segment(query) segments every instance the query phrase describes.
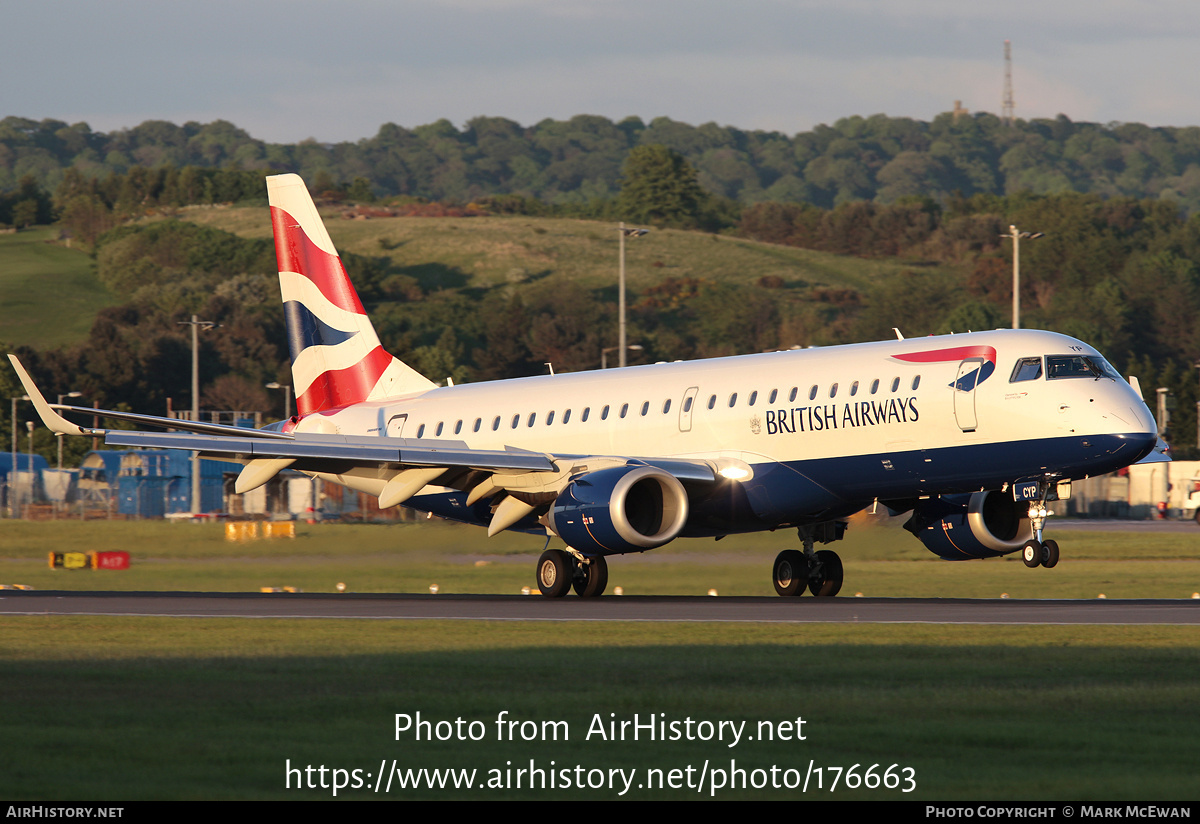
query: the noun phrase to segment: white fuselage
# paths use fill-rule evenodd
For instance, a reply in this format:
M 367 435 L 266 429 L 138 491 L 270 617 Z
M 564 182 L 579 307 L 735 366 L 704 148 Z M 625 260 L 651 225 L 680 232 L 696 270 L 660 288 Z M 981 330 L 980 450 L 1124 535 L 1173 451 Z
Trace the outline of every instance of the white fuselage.
M 999 330 L 990 332 L 880 342 L 528 378 L 439 388 L 411 397 L 372 402 L 308 416 L 295 425 L 297 431 L 460 441 L 472 449 L 499 450 L 510 447 L 554 454 L 732 459 L 758 473 L 764 465 L 785 465 L 805 474 L 808 465 L 821 470 L 808 476 L 837 494 L 862 502 L 894 495 L 959 491 L 1048 472 L 1071 478 L 1094 474 L 1086 455 L 1064 467 L 1038 462 L 1046 441 L 1088 445 L 1087 436 L 1153 435 L 1156 426 L 1142 399 L 1125 380 L 1088 377 L 1011 381 L 1018 359 L 1066 355 L 1101 356 L 1091 347 L 1072 338 L 1041 331 Z M 869 483 L 847 462 L 845 491 L 836 476 L 835 461 L 873 455 L 890 471 L 892 461 L 906 455 L 905 482 L 891 489 L 887 473 Z M 957 357 L 956 352 L 994 348 L 994 369 L 967 390 L 954 386 L 961 375 L 979 367 L 988 356 Z M 388 476 L 362 472 L 328 478 L 377 495 Z M 1003 456 L 995 478 L 985 465 L 993 454 Z M 930 358 L 950 352 L 950 359 L 913 363 L 919 352 Z M 1015 460 L 1023 444 L 1030 447 L 1028 456 Z M 1113 469 L 1100 459 L 1095 471 Z

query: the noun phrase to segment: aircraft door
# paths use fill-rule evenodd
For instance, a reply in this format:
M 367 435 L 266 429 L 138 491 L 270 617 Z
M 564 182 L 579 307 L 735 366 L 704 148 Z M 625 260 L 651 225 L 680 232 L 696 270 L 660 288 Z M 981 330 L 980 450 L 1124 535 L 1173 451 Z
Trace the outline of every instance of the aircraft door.
M 403 431 L 407 418 L 407 413 L 403 414 L 397 414 L 390 417 L 387 422 L 386 429 L 386 437 L 403 437 Z
M 962 361 L 958 367 L 956 379 L 953 387 L 954 397 L 954 411 L 957 423 L 963 432 L 975 432 L 977 421 L 975 402 L 975 390 L 984 361 L 982 358 L 970 358 Z
M 689 432 L 691 429 L 692 418 L 698 387 L 690 387 L 687 390 L 680 406 L 679 425 L 680 432 Z

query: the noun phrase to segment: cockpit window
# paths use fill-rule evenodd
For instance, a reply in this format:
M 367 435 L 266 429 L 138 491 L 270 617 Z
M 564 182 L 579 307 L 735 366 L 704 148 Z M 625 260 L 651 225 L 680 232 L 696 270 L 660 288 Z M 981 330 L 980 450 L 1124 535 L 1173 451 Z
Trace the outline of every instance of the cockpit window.
M 1105 377 L 1120 381 L 1120 375 L 1104 358 L 1097 356 L 1070 355 L 1046 356 L 1047 379 L 1076 378 L 1090 378 L 1097 379 Z
M 1022 358 L 1018 360 L 1010 378 L 1010 383 L 1014 383 L 1039 379 L 1042 375 L 1042 361 L 1041 357 L 1033 357 L 1029 358 Z

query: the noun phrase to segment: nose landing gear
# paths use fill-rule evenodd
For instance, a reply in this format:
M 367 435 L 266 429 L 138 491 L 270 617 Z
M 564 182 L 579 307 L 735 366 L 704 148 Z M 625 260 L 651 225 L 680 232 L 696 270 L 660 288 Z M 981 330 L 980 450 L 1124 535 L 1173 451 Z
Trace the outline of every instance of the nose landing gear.
M 1022 559 L 1027 567 L 1034 568 L 1041 566 L 1052 569 L 1059 561 L 1059 547 L 1056 541 L 1050 540 L 1042 542 L 1035 540 L 1030 540 L 1022 548 Z
M 1052 568 L 1058 564 L 1060 552 L 1058 542 L 1051 540 L 1043 540 L 1043 531 L 1047 517 L 1051 514 L 1046 507 L 1047 500 L 1058 500 L 1058 484 L 1048 477 L 1038 484 L 1040 500 L 1034 501 L 1029 504 L 1028 516 L 1034 531 L 1034 538 L 1024 544 L 1021 550 L 1022 560 L 1027 567 L 1032 568 L 1040 567 Z

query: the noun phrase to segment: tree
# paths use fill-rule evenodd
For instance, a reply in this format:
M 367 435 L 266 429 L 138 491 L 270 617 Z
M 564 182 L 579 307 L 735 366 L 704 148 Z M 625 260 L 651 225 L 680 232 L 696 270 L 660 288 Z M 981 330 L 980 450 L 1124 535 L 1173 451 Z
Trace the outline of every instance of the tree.
M 35 223 L 37 218 L 38 206 L 37 202 L 33 200 L 24 200 L 15 204 L 12 210 L 12 217 L 14 226 L 18 228 L 27 228 Z
M 680 153 L 661 145 L 649 145 L 635 148 L 629 154 L 623 166 L 620 193 L 618 200 L 618 212 L 625 220 L 691 228 L 697 224 L 708 197 L 698 184 L 696 171 Z

